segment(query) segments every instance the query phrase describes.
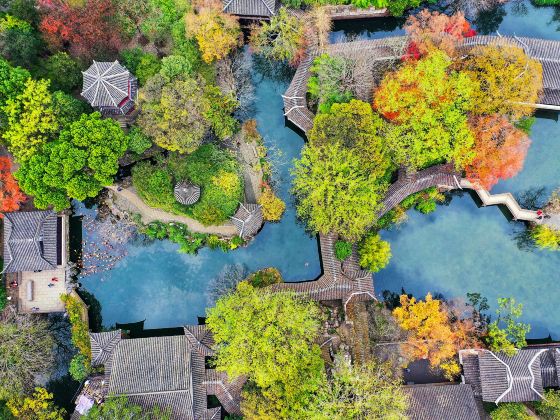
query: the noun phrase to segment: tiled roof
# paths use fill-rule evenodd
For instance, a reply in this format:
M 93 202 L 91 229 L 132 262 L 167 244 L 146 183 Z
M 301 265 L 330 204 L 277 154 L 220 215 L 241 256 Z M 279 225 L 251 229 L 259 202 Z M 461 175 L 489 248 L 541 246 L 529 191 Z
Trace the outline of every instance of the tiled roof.
M 191 205 L 195 203 L 199 200 L 200 196 L 200 187 L 189 182 L 185 181 L 180 181 L 175 185 L 174 192 L 174 196 L 177 201 L 182 204 L 187 205 Z
M 128 70 L 121 65 L 118 61 L 110 62 L 94 62 L 87 70 L 83 72 L 83 89 L 81 94 L 92 106 L 103 107 L 118 107 L 121 102 L 129 96 L 129 82 L 133 77 Z
M 484 401 L 497 403 L 502 402 L 524 402 L 541 400 L 545 387 L 554 386 L 558 381 L 558 371 L 556 367 L 557 348 L 534 348 L 528 347 L 517 351 L 515 355 L 510 357 L 502 353 L 495 353 L 488 350 L 460 350 L 460 357 L 463 368 L 463 374 L 464 382 L 472 385 L 475 394 L 481 396 Z
M 409 420 L 442 420 L 446 419 L 461 420 L 480 420 L 479 407 L 475 399 L 471 386 L 466 384 L 428 384 L 424 385 L 414 385 L 404 387 L 404 392 L 409 396 L 409 408 L 407 413 Z
M 231 218 L 232 222 L 237 228 L 241 237 L 245 239 L 254 236 L 262 226 L 263 222 L 263 216 L 261 206 L 257 204 L 240 203 L 240 204 L 235 214 Z
M 280 6 L 280 2 L 276 0 L 224 0 L 224 4 L 223 11 L 231 14 L 243 16 L 270 17 L 276 14 Z
M 4 272 L 13 272 L 47 270 L 55 269 L 57 265 L 57 215 L 51 211 L 35 211 L 33 212 L 22 212 L 6 213 L 4 219 Z
M 90 340 L 92 356 L 92 360 L 91 365 L 94 366 L 104 365 L 112 354 L 116 346 L 121 340 L 121 329 L 113 331 L 98 333 L 90 333 Z

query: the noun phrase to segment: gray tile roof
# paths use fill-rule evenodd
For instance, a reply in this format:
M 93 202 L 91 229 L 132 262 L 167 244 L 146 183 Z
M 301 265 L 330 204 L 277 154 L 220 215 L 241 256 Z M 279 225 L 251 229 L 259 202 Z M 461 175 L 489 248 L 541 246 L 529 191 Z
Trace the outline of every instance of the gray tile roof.
M 114 331 L 98 333 L 90 333 L 90 341 L 92 356 L 92 360 L 91 364 L 93 367 L 101 365 L 104 365 L 111 356 L 116 346 L 121 340 L 121 335 L 122 331 L 120 329 Z
M 6 213 L 4 219 L 4 272 L 13 272 L 47 270 L 55 269 L 57 265 L 57 215 L 51 211 L 35 211 L 33 212 L 24 212 Z
M 122 101 L 129 97 L 129 82 L 134 78 L 126 68 L 121 65 L 118 61 L 110 62 L 94 62 L 87 70 L 83 72 L 83 89 L 81 94 L 92 106 L 101 107 L 114 107 L 118 108 Z
M 199 186 L 198 186 L 186 181 L 180 181 L 175 185 L 174 190 L 174 196 L 177 201 L 182 204 L 187 205 L 191 205 L 195 203 L 199 200 L 201 191 Z
M 497 403 L 502 402 L 524 402 L 541 400 L 545 387 L 552 386 L 558 382 L 558 371 L 556 367 L 556 349 L 552 348 L 528 348 L 520 349 L 512 358 L 501 353 L 495 353 L 488 350 L 460 350 L 460 357 L 463 368 L 464 382 L 472 385 L 476 395 L 480 395 L 484 401 Z
M 475 399 L 471 386 L 466 384 L 437 384 L 415 385 L 404 387 L 404 392 L 409 396 L 409 408 L 407 413 L 409 420 L 441 420 L 445 419 L 462 420 L 480 420 L 479 407 Z
M 231 218 L 232 222 L 237 228 L 241 237 L 246 239 L 255 235 L 261 227 L 263 223 L 263 216 L 261 206 L 257 204 L 240 203 L 240 204 L 235 214 Z
M 270 17 L 276 14 L 280 6 L 280 2 L 276 0 L 224 0 L 224 4 L 223 11 L 231 14 L 243 16 Z

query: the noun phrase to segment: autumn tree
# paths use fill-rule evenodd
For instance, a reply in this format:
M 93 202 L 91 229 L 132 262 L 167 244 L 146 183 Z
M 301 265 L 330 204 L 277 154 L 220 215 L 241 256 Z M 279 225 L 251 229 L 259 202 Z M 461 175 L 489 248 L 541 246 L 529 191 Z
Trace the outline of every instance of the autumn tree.
M 7 405 L 14 417 L 29 420 L 64 420 L 66 414 L 65 410 L 56 406 L 53 402 L 53 394 L 48 392 L 45 388 L 36 387 L 32 395 L 26 396 L 20 396 L 9 400 Z
M 424 55 L 434 48 L 442 50 L 449 56 L 455 55 L 455 50 L 458 42 L 465 38 L 474 36 L 476 33 L 465 18 L 463 13 L 459 12 L 451 16 L 435 11 L 431 12 L 425 9 L 415 15 L 410 15 L 405 24 L 405 29 L 410 38 L 409 51 L 413 50 L 418 52 L 419 54 Z
M 27 198 L 21 191 L 15 179 L 12 174 L 12 163 L 9 157 L 5 156 L 0 156 L 0 213 L 17 211 L 21 205 Z
M 460 369 L 455 357 L 458 350 L 465 347 L 467 343 L 471 344 L 477 341 L 473 338 L 475 331 L 471 322 L 458 320 L 452 324 L 450 319 L 449 310 L 445 304 L 439 300 L 435 299 L 428 292 L 424 302 L 403 294 L 400 298 L 401 306 L 394 309 L 393 313 L 401 328 L 410 332 L 407 342 L 402 345 L 402 352 L 414 359 L 427 358 L 433 368 L 441 368 L 449 379 L 458 374 Z
M 114 54 L 121 48 L 123 41 L 122 36 L 112 20 L 116 12 L 113 1 L 103 0 L 85 0 L 83 4 L 73 5 L 63 0 L 39 0 L 38 5 L 40 9 L 42 18 L 39 28 L 43 34 L 45 40 L 53 50 L 66 50 L 72 55 L 85 59 L 110 56 Z
M 217 370 L 226 372 L 231 379 L 245 374 L 249 382 L 243 394 L 242 410 L 246 418 L 303 418 L 313 395 L 324 383 L 324 364 L 320 354 L 320 350 L 315 341 L 321 323 L 319 309 L 316 303 L 305 299 L 292 292 L 280 292 L 274 293 L 259 291 L 244 280 L 238 284 L 236 291 L 218 299 L 215 307 L 208 309 L 206 324 L 213 334 L 216 345 L 215 365 Z
M 303 56 L 306 47 L 305 34 L 305 30 L 303 22 L 295 16 L 288 13 L 287 9 L 283 7 L 271 18 L 270 22 L 263 21 L 260 25 L 253 26 L 249 41 L 250 45 L 256 53 L 261 54 L 267 58 L 272 60 L 283 61 L 288 61 L 292 64 L 296 64 Z
M 531 141 L 526 134 L 512 125 L 506 118 L 498 115 L 491 116 L 474 116 L 469 120 L 469 124 L 474 134 L 475 140 L 474 152 L 476 157 L 465 168 L 467 178 L 472 182 L 489 190 L 501 179 L 506 179 L 515 176 L 522 168 Z
M 497 114 L 504 115 L 515 121 L 525 116 L 531 115 L 534 111 L 532 104 L 536 103 L 543 88 L 542 81 L 542 66 L 538 60 L 528 57 L 521 47 L 505 44 L 474 47 L 469 52 L 469 57 L 462 62 L 462 69 L 476 84 L 476 88 L 472 93 L 473 106 L 471 111 L 476 114 Z
M 263 218 L 268 221 L 278 221 L 281 219 L 286 207 L 285 203 L 281 199 L 275 195 L 273 190 L 269 187 L 265 187 L 265 188 L 261 195 L 258 199 L 258 204 L 261 206 L 263 214 Z
M 208 63 L 224 58 L 233 50 L 241 44 L 241 31 L 237 17 L 226 13 L 222 11 L 223 6 L 221 2 L 211 2 L 208 4 L 201 4 L 195 5 L 193 12 L 186 14 L 185 19 L 187 36 L 196 38 L 201 51 L 203 60 Z
M 23 163 L 15 174 L 23 191 L 34 196 L 34 204 L 39 208 L 46 208 L 51 205 L 59 211 L 69 206 L 68 198 L 83 200 L 89 197 L 95 197 L 104 186 L 111 185 L 118 168 L 118 159 L 123 155 L 127 148 L 127 138 L 116 121 L 109 119 L 102 119 L 98 112 L 91 114 L 86 114 L 63 130 L 57 140 L 44 145 L 39 152 Z
M 419 61 L 405 63 L 401 68 L 386 75 L 374 95 L 374 107 L 387 119 L 394 124 L 389 125 L 384 139 L 395 163 L 407 167 L 418 169 L 445 161 L 454 161 L 457 168 L 463 167 L 473 158 L 472 150 L 474 139 L 468 125 L 466 113 L 474 107 L 471 98 L 477 86 L 467 74 L 450 70 L 451 60 L 444 52 L 435 50 Z
M 37 152 L 43 144 L 52 139 L 59 129 L 53 107 L 52 96 L 49 90 L 50 81 L 28 79 L 22 93 L 13 99 L 9 99 L 3 109 L 7 117 L 7 128 L 3 135 L 10 151 L 18 162 L 23 162 L 27 160 Z
M 359 239 L 374 221 L 385 191 L 386 186 L 368 167 L 364 165 L 362 157 L 355 152 L 336 142 L 320 146 L 309 145 L 304 147 L 300 159 L 295 162 L 293 173 L 295 177 L 293 184 L 293 192 L 296 197 L 298 216 L 307 222 L 308 227 L 311 231 L 326 234 L 333 231 L 346 238 L 352 240 Z

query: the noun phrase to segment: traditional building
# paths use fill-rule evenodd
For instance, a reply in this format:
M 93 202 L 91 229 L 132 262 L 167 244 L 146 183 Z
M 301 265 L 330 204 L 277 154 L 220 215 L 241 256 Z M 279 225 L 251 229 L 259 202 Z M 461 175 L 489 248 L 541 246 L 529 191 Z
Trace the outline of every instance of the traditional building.
M 261 227 L 263 223 L 263 216 L 261 206 L 257 204 L 240 203 L 240 204 L 235 214 L 231 218 L 232 222 L 237 228 L 241 237 L 245 239 L 249 238 L 255 235 Z
M 171 410 L 172 418 L 179 420 L 205 420 L 221 418 L 221 407 L 208 408 L 207 395 L 215 395 L 229 414 L 240 414 L 240 394 L 245 378 L 239 378 L 235 381 L 228 383 L 225 374 L 206 368 L 205 358 L 213 355 L 211 333 L 203 326 L 185 326 L 184 335 L 129 339 L 122 339 L 120 330 L 95 334 L 90 334 L 92 353 L 92 366 L 104 366 L 103 378 L 95 377 L 93 382 L 102 384 L 102 392 L 92 393 L 90 387 L 85 387 L 76 400 L 77 408 L 72 418 L 78 418 L 89 410 L 94 403 L 102 403 L 107 396 L 127 396 L 130 402 L 149 409 L 155 406 Z
M 195 203 L 199 200 L 201 191 L 199 186 L 193 184 L 187 181 L 180 181 L 175 185 L 174 192 L 174 196 L 177 201 L 182 204 L 187 205 L 191 205 Z
M 404 392 L 409 398 L 409 406 L 407 415 L 410 420 L 440 420 L 444 419 L 463 420 L 480 420 L 484 418 L 484 410 L 480 401 L 476 400 L 470 385 L 464 384 L 436 383 L 437 384 L 414 385 L 404 387 Z
M 240 18 L 249 19 L 258 19 L 269 18 L 276 14 L 281 5 L 280 0 L 224 0 L 224 4 L 223 11 L 227 13 L 239 16 Z
M 542 399 L 544 394 L 544 388 L 557 387 L 559 383 L 560 351 L 560 346 L 551 346 L 549 347 L 529 347 L 518 350 L 514 356 L 507 356 L 502 353 L 496 353 L 489 350 L 477 349 L 461 350 L 459 354 L 460 362 L 463 367 L 463 383 L 472 385 L 475 396 L 481 397 L 483 401 L 496 403 L 537 401 Z
M 81 94 L 93 107 L 97 107 L 103 116 L 116 115 L 125 115 L 129 113 L 134 109 L 138 88 L 137 79 L 124 67 L 118 61 L 110 62 L 94 62 L 83 74 L 83 89 Z
M 10 212 L 4 215 L 4 265 L 3 272 L 9 275 L 11 285 L 18 286 L 18 310 L 25 312 L 37 312 L 44 313 L 64 311 L 64 305 L 59 298 L 61 294 L 66 293 L 65 280 L 65 275 L 67 260 L 67 216 L 57 214 L 52 211 Z

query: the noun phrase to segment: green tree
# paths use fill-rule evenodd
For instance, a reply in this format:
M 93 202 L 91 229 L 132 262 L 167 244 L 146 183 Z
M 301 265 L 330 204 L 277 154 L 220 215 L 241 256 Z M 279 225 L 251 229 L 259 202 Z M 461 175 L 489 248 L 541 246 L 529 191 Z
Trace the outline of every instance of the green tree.
M 73 122 L 79 120 L 82 114 L 90 113 L 91 109 L 87 103 L 77 99 L 71 95 L 61 91 L 57 91 L 52 94 L 52 107 L 60 129 L 64 128 Z
M 123 155 L 127 148 L 127 138 L 116 121 L 109 119 L 101 119 L 101 115 L 97 112 L 92 114 L 83 114 L 81 118 L 62 131 L 57 141 L 45 144 L 41 151 L 22 164 L 15 176 L 24 192 L 35 197 L 35 205 L 39 208 L 46 208 L 52 204 L 57 211 L 69 206 L 67 197 L 82 200 L 88 197 L 95 197 L 104 186 L 111 185 L 118 168 L 118 159 Z
M 305 146 L 300 159 L 295 162 L 293 173 L 295 177 L 292 189 L 297 201 L 297 215 L 306 221 L 310 230 L 325 234 L 333 231 L 346 238 L 352 240 L 358 239 L 375 220 L 377 212 L 380 208 L 386 185 L 364 165 L 362 157 L 338 144 L 334 143 L 318 147 L 314 146 Z
M 393 124 L 388 126 L 386 137 L 387 146 L 396 164 L 417 169 L 445 161 L 454 161 L 457 167 L 461 168 L 473 158 L 474 138 L 469 128 L 466 113 L 473 108 L 472 96 L 476 88 L 476 83 L 466 74 L 450 70 L 452 60 L 441 51 L 435 50 L 420 60 L 407 63 L 396 71 L 386 75 L 375 93 L 374 107 Z
M 382 119 L 373 112 L 370 104 L 357 100 L 352 100 L 347 103 L 334 103 L 329 111 L 320 114 L 315 117 L 313 127 L 309 134 L 309 140 L 312 146 L 318 146 L 337 143 L 352 151 L 361 158 L 363 166 L 368 169 L 372 176 L 382 179 L 386 174 L 391 165 L 389 155 L 385 152 L 386 146 L 381 134 L 384 126 Z
M 86 420 L 112 420 L 116 419 L 139 420 L 171 420 L 172 417 L 170 409 L 162 409 L 156 406 L 151 409 L 147 409 L 129 402 L 128 398 L 125 396 L 120 396 L 118 397 L 110 397 L 105 400 L 103 404 L 99 405 L 94 405 L 83 418 Z
M 305 31 L 303 21 L 287 12 L 286 8 L 282 7 L 277 14 L 271 18 L 270 22 L 263 21 L 261 25 L 255 25 L 252 30 L 249 40 L 250 44 L 256 53 L 261 54 L 271 60 L 296 62 L 303 56 L 305 49 Z
M 502 352 L 510 356 L 515 355 L 518 348 L 526 347 L 526 335 L 530 330 L 530 325 L 515 321 L 522 316 L 522 304 L 516 304 L 515 299 L 511 298 L 498 298 L 497 319 L 492 322 L 488 326 L 488 334 L 486 338 L 490 350 L 497 352 Z
M 535 403 L 536 411 L 540 418 L 544 420 L 556 420 L 560 418 L 560 391 L 551 389 L 547 389 L 549 390 L 545 390 L 544 398 L 540 401 Z
M 32 26 L 27 22 L 17 18 L 8 14 L 3 17 L 0 21 L 0 54 L 5 58 L 9 60 L 15 65 L 20 66 L 31 67 L 36 61 L 41 44 L 36 32 Z
M 342 103 L 347 102 L 353 97 L 352 93 L 348 88 L 344 86 L 346 79 L 351 72 L 352 64 L 350 60 L 340 57 L 323 54 L 315 58 L 311 67 L 312 76 L 308 79 L 308 92 L 312 98 L 318 102 L 318 109 L 320 113 L 328 111 L 333 103 Z
M 11 309 L 4 312 L 4 317 L 0 319 L 0 360 L 4 361 L 0 365 L 0 399 L 10 399 L 32 389 L 36 377 L 48 373 L 53 366 L 54 360 L 54 340 L 48 329 L 48 324 L 43 320 L 35 316 L 15 314 Z
M 525 407 L 522 403 L 500 403 L 497 408 L 490 412 L 490 418 L 493 420 L 530 420 L 534 418 L 530 415 L 529 415 Z
M 272 293 L 255 289 L 244 281 L 238 284 L 236 291 L 218 299 L 215 307 L 208 310 L 207 326 L 213 333 L 217 351 L 215 359 L 216 368 L 227 373 L 230 378 L 247 375 L 251 388 L 245 395 L 243 411 L 250 418 L 256 407 L 280 418 L 303 418 L 312 396 L 324 383 L 324 364 L 315 341 L 320 326 L 319 309 L 316 303 L 304 299 L 291 292 L 282 292 Z
M 194 63 L 186 57 L 179 55 L 171 55 L 163 58 L 161 64 L 161 68 L 160 73 L 168 82 L 175 79 L 179 77 L 192 76 L 194 72 Z
M 7 128 L 3 135 L 14 158 L 20 163 L 26 161 L 38 151 L 42 145 L 53 138 L 58 131 L 59 125 L 53 109 L 52 96 L 49 90 L 49 81 L 28 79 L 25 84 L 23 92 L 14 99 L 8 99 L 3 109 L 7 117 Z
M 58 407 L 52 402 L 53 394 L 48 392 L 46 389 L 37 387 L 31 396 L 21 396 L 11 399 L 7 405 L 14 417 L 29 420 L 64 420 L 67 412 L 63 409 Z
M 335 243 L 334 249 L 335 253 L 335 256 L 338 260 L 343 261 L 347 259 L 352 253 L 352 243 L 345 241 L 341 240 L 337 240 Z
M 26 81 L 30 78 L 30 73 L 25 69 L 18 67 L 12 67 L 9 62 L 1 58 L 0 59 L 0 109 L 2 117 L 2 126 L 5 126 L 6 120 L 5 122 L 4 112 L 2 109 L 9 99 L 14 99 L 24 91 L 26 85 Z
M 364 268 L 372 272 L 377 272 L 386 267 L 391 257 L 391 251 L 390 244 L 387 242 L 382 240 L 379 234 L 369 234 L 359 244 L 358 250 L 360 265 Z
M 137 126 L 133 126 L 128 133 L 128 147 L 130 151 L 137 154 L 141 154 L 143 153 L 152 146 L 151 139 L 143 132 L 141 128 Z
M 42 62 L 42 66 L 38 73 L 40 77 L 51 81 L 51 89 L 54 91 L 60 90 L 69 93 L 81 84 L 82 80 L 82 76 L 79 64 L 65 52 L 57 52 Z
M 90 362 L 87 357 L 82 354 L 78 353 L 71 360 L 69 368 L 69 372 L 72 378 L 77 381 L 81 382 L 87 378 L 91 372 L 91 367 Z
M 395 377 L 391 365 L 382 363 L 376 360 L 372 360 L 360 365 L 352 364 L 341 356 L 337 355 L 328 386 L 323 387 L 319 397 L 318 405 L 320 418 L 337 420 L 366 419 L 405 419 L 408 406 L 408 399 L 402 389 L 400 379 Z

